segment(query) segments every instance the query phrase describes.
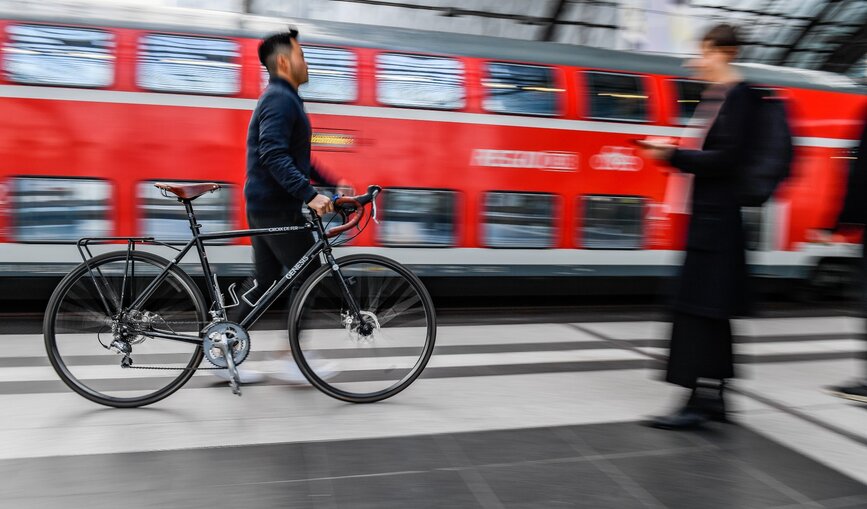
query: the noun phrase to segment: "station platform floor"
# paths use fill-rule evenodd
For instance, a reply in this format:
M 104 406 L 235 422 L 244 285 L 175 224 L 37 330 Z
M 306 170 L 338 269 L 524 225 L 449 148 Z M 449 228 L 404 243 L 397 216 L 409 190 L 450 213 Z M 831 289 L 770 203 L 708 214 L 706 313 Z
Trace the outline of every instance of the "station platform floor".
M 397 397 L 372 405 L 354 405 L 336 401 L 313 389 L 270 382 L 245 386 L 241 399 L 210 374 L 197 374 L 184 390 L 151 407 L 129 410 L 102 408 L 72 393 L 59 381 L 46 360 L 40 334 L 0 335 L 0 506 L 20 508 L 78 507 L 409 508 L 421 507 L 756 508 L 867 508 L 867 407 L 829 396 L 821 387 L 857 377 L 867 366 L 858 357 L 865 348 L 860 320 L 843 316 L 750 319 L 735 323 L 740 378 L 733 383 L 730 400 L 736 424 L 713 424 L 688 433 L 654 430 L 640 425 L 645 416 L 670 410 L 686 396 L 679 389 L 659 381 L 669 325 L 656 321 L 624 321 L 440 326 L 436 351 L 424 376 Z M 253 361 L 281 348 L 286 332 L 253 331 Z

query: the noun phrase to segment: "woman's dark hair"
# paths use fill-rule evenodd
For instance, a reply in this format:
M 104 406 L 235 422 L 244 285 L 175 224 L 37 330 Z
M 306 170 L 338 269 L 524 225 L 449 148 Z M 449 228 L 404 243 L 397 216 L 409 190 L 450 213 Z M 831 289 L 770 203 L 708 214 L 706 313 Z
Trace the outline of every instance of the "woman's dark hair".
M 723 49 L 730 49 L 736 54 L 742 43 L 741 42 L 738 29 L 734 26 L 729 24 L 718 24 L 708 30 L 702 39 L 702 42 L 709 42 L 713 47 Z

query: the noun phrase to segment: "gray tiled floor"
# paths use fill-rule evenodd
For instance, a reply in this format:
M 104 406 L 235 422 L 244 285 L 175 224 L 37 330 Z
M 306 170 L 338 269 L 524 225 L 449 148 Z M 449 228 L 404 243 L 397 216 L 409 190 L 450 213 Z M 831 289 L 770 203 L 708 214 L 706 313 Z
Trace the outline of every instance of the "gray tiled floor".
M 826 395 L 819 388 L 861 373 L 864 364 L 853 354 L 864 346 L 847 335 L 861 326 L 846 317 L 746 321 L 738 347 L 750 363 L 739 366 L 743 378 L 732 384 L 730 407 L 741 426 L 719 426 L 697 433 L 666 433 L 628 422 L 670 407 L 686 395 L 661 381 L 648 354 L 665 354 L 665 324 L 654 322 L 505 325 L 442 327 L 434 366 L 403 395 L 375 405 L 346 405 L 312 390 L 271 383 L 247 386 L 241 399 L 207 375 L 198 376 L 186 389 L 152 407 L 129 411 L 99 408 L 67 390 L 46 364 L 41 336 L 1 336 L 7 346 L 0 355 L 0 407 L 9 418 L 0 420 L 0 508 L 232 507 L 245 508 L 432 507 L 748 508 L 867 507 L 867 409 Z M 262 356 L 286 339 L 283 331 L 257 331 L 255 343 Z
M 587 425 L 296 444 L 282 444 L 0 461 L 0 498 L 13 507 L 116 507 L 120 501 L 125 509 L 144 507 L 347 507 L 352 508 L 481 507 L 700 508 L 867 507 L 867 486 L 739 426 L 717 426 L 703 431 L 676 433 L 652 430 L 631 422 Z

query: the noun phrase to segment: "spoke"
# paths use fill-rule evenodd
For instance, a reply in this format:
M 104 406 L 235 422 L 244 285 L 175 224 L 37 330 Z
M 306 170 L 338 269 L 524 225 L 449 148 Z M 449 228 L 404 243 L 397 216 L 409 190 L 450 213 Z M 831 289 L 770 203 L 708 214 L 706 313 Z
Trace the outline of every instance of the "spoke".
M 343 291 L 335 275 L 324 278 L 310 291 L 302 304 L 297 333 L 300 354 L 313 361 L 309 368 L 316 372 L 320 369 L 334 372 L 326 376 L 323 391 L 337 397 L 368 398 L 372 396 L 386 397 L 403 388 L 406 381 L 415 376 L 429 345 L 430 316 L 426 307 L 424 294 L 400 273 L 388 265 L 372 260 L 358 260 L 344 266 L 347 277 L 352 277 L 355 283 L 349 287 L 362 312 L 375 314 L 379 327 L 369 338 L 362 338 L 357 331 L 347 334 L 339 313 L 347 308 Z M 315 359 L 329 359 L 320 366 Z
M 140 311 L 150 311 L 158 317 L 146 325 L 140 325 L 131 320 L 132 330 L 129 339 L 132 349 L 133 369 L 123 369 L 120 365 L 121 356 L 105 348 L 112 340 L 112 316 L 107 316 L 99 291 L 108 293 L 111 306 L 118 306 L 117 296 L 123 291 L 125 304 L 134 300 L 143 285 L 136 283 L 136 277 L 151 281 L 161 270 L 163 266 L 146 259 L 126 255 L 104 260 L 92 267 L 97 286 L 87 270 L 68 286 L 55 311 L 53 340 L 56 346 L 57 360 L 66 367 L 62 377 L 102 398 L 132 401 L 151 396 L 170 387 L 190 374 L 183 368 L 196 360 L 197 345 L 175 341 L 157 341 L 149 333 L 173 334 L 178 329 L 198 330 L 202 321 L 201 306 L 189 283 L 173 273 L 159 286 Z M 175 373 L 165 376 L 150 375 L 137 367 L 158 369 L 171 366 L 182 366 L 170 369 Z M 176 327 L 175 322 L 192 324 L 187 327 Z M 125 381 L 118 384 L 113 381 L 121 379 Z
M 396 305 L 391 308 L 388 312 L 380 317 L 379 316 L 380 326 L 384 326 L 415 304 L 421 302 L 421 298 L 417 293 L 413 293 L 412 300 L 408 300 L 400 306 Z

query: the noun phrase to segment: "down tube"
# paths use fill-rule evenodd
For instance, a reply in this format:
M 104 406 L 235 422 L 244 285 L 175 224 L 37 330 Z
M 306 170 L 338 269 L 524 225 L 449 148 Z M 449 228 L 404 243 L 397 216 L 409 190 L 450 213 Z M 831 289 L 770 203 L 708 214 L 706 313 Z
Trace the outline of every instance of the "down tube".
M 261 297 L 247 316 L 241 321 L 240 325 L 246 329 L 252 326 L 283 292 L 290 287 L 303 272 L 316 256 L 322 251 L 325 244 L 323 240 L 318 240 L 296 263 L 278 283 Z

